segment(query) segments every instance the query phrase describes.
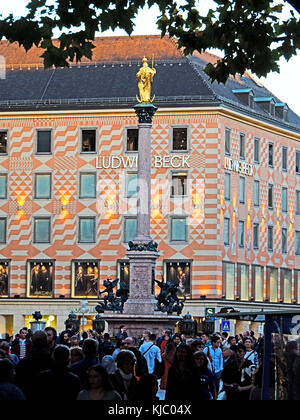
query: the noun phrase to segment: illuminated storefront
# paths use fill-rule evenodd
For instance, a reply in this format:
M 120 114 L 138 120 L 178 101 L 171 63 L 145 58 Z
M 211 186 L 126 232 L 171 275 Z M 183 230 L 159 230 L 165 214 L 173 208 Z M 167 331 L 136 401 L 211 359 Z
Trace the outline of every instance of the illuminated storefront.
M 126 256 L 127 244 L 136 234 L 136 179 L 138 143 L 137 119 L 132 107 L 135 103 L 136 71 L 142 52 L 142 37 L 129 39 L 109 38 L 96 40 L 95 63 L 55 70 L 43 100 L 38 95 L 37 89 L 50 74 L 38 65 L 33 69 L 12 69 L 17 51 L 15 46 L 6 47 L 7 63 L 7 79 L 2 81 L 4 95 L 0 102 L 0 315 L 0 327 L 15 331 L 31 321 L 31 314 L 40 309 L 46 323 L 62 330 L 69 313 L 83 299 L 88 299 L 90 308 L 95 307 L 105 279 L 117 277 L 130 285 L 130 272 Z M 211 307 L 217 310 L 224 306 L 246 309 L 295 305 L 300 303 L 300 118 L 278 100 L 272 115 L 255 99 L 272 95 L 247 75 L 237 80 L 231 78 L 225 86 L 208 86 L 202 67 L 212 56 L 184 58 L 171 41 L 154 36 L 145 38 L 149 53 L 155 52 L 157 73 L 155 89 L 158 110 L 153 120 L 152 137 L 152 181 L 151 236 L 159 245 L 160 255 L 156 267 L 155 279 L 179 282 L 180 297 L 186 298 L 184 312 L 190 312 L 200 325 L 205 317 L 205 308 Z M 248 106 L 240 99 L 240 84 L 247 85 L 254 99 Z M 32 98 L 27 97 L 25 90 L 14 88 L 16 80 L 32 89 Z M 113 51 L 116 40 L 122 44 L 117 61 L 107 51 Z M 90 315 L 84 329 L 90 327 L 94 316 Z M 103 45 L 109 47 L 104 55 Z

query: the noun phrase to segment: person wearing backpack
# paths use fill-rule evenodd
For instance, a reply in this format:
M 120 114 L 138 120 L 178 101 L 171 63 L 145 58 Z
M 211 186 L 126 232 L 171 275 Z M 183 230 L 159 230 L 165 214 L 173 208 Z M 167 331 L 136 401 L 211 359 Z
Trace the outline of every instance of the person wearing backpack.
M 211 364 L 211 367 L 215 384 L 215 386 L 217 394 L 218 394 L 220 385 L 220 380 L 223 369 L 223 358 L 222 351 L 220 347 L 221 343 L 221 339 L 220 337 L 216 335 L 217 336 L 213 336 L 211 342 L 211 346 L 206 347 L 204 348 L 204 352 L 207 356 Z
M 253 348 L 254 342 L 252 338 L 250 337 L 245 337 L 243 341 L 244 347 L 245 345 L 246 351 L 245 360 L 250 360 L 255 368 L 259 367 L 258 366 L 258 354 Z
M 160 364 L 162 361 L 160 348 L 155 344 L 156 342 L 156 334 L 151 334 L 147 336 L 145 336 L 145 341 L 139 349 L 140 351 L 147 361 L 148 369 L 149 373 L 153 374 L 155 367 L 155 360 L 156 358 Z

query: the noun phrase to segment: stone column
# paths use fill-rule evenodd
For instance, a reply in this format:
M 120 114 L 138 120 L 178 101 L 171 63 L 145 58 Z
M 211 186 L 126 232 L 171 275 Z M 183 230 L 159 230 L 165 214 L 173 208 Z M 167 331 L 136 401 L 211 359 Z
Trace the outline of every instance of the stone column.
M 154 290 L 155 263 L 159 255 L 157 248 L 157 244 L 153 243 L 150 233 L 151 203 L 151 135 L 152 119 L 157 109 L 153 104 L 138 104 L 134 108 L 139 120 L 138 167 L 137 219 L 137 234 L 135 239 L 129 243 L 129 250 L 127 254 L 130 266 L 130 289 L 129 298 L 124 307 L 124 314 L 140 315 L 144 314 L 154 314 L 155 303 Z

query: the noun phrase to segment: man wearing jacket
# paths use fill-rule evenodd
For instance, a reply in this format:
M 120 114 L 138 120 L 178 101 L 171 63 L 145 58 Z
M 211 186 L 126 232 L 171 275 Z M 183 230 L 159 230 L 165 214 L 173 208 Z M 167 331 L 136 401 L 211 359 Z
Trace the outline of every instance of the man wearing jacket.
M 11 349 L 11 353 L 17 355 L 20 361 L 21 360 L 25 358 L 28 354 L 31 345 L 31 341 L 27 337 L 27 328 L 22 328 L 19 333 L 19 337 L 15 339 L 12 343 Z

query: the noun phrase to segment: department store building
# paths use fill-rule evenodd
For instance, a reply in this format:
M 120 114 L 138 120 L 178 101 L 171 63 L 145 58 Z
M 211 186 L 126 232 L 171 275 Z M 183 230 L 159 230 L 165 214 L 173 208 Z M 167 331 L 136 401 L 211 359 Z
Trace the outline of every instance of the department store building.
M 27 54 L 17 46 L 1 41 L 0 54 L 6 59 L 6 73 L 0 85 L 0 332 L 16 333 L 24 325 L 28 326 L 34 312 L 41 311 L 45 322 L 61 331 L 71 309 L 79 315 L 80 301 L 88 299 L 90 311 L 86 328 L 90 327 L 95 314 L 94 310 L 105 279 L 119 277 L 130 283 L 130 274 L 126 251 L 136 232 L 136 202 L 138 150 L 138 134 L 137 119 L 133 107 L 136 103 L 137 85 L 136 74 L 145 54 L 151 63 L 153 54 L 156 73 L 152 90 L 158 110 L 153 118 L 152 135 L 152 184 L 151 233 L 153 240 L 159 244 L 160 256 L 156 266 L 156 278 L 180 282 L 179 294 L 186 297 L 184 313 L 190 312 L 201 330 L 206 308 L 214 308 L 217 313 L 222 307 L 229 306 L 241 311 L 296 308 L 300 302 L 300 118 L 284 103 L 248 74 L 229 79 L 225 86 L 210 82 L 203 69 L 208 62 L 216 63 L 217 57 L 207 53 L 184 57 L 171 39 L 157 36 L 96 38 L 93 61 L 62 68 L 44 70 L 40 50 L 34 49 Z M 232 326 L 232 332 L 254 326 L 244 324 Z

